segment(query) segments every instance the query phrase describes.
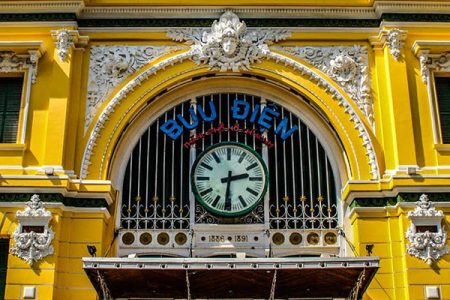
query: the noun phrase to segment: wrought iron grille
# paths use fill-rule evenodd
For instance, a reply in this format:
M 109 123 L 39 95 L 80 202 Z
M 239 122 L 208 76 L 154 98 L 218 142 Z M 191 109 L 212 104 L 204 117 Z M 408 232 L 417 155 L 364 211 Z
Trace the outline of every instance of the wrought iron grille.
M 156 120 L 139 139 L 129 158 L 124 179 L 122 193 L 121 226 L 126 229 L 188 229 L 193 223 L 219 224 L 223 223 L 243 224 L 268 223 L 271 229 L 334 229 L 338 223 L 337 198 L 333 173 L 328 157 L 316 136 L 299 118 L 286 109 L 269 100 L 253 95 L 234 93 L 221 93 L 201 96 L 186 101 L 167 111 Z M 209 146 L 225 141 L 236 141 L 250 146 L 262 156 L 269 169 L 269 189 L 264 200 L 251 213 L 239 218 L 222 218 L 211 214 L 196 202 L 190 190 L 190 167 L 197 156 Z M 259 130 L 249 119 L 236 121 L 231 116 L 231 106 L 234 99 L 245 99 L 254 108 L 271 105 L 279 111 L 282 118 L 287 116 L 291 126 L 297 125 L 299 130 L 284 141 L 271 130 L 263 135 L 275 145 L 270 149 L 254 135 L 229 130 L 208 135 L 192 144 L 191 148 L 182 146 L 192 138 L 222 124 L 226 128 L 237 126 L 242 129 Z M 196 106 L 201 104 L 207 116 L 211 115 L 210 100 L 216 105 L 217 118 L 212 122 L 202 122 L 192 131 L 185 130 L 180 138 L 173 140 L 160 131 L 160 126 L 169 119 L 174 119 L 179 113 L 192 123 L 193 117 L 188 110 L 192 106 L 196 111 Z

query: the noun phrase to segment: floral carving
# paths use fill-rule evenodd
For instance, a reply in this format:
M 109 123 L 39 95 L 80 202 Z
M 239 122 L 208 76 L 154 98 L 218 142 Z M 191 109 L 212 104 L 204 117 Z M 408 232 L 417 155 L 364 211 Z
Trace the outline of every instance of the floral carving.
M 177 41 L 187 41 L 191 46 L 191 50 L 192 60 L 198 64 L 208 64 L 211 70 L 217 70 L 222 72 L 229 71 L 237 72 L 251 69 L 251 64 L 259 62 L 269 52 L 268 45 L 274 41 L 278 41 L 287 38 L 290 34 L 287 30 L 281 29 L 268 29 L 248 30 L 244 22 L 240 20 L 238 16 L 231 11 L 227 11 L 221 15 L 219 21 L 214 21 L 209 31 L 204 31 L 197 29 L 176 29 L 168 31 L 168 36 Z
M 17 54 L 12 51 L 0 51 L 0 73 L 24 72 L 28 69 L 31 74 L 31 79 L 32 83 L 35 83 L 37 75 L 38 61 L 41 55 L 38 50 L 29 50 L 27 54 Z
M 47 256 L 53 254 L 53 247 L 50 245 L 54 237 L 54 233 L 48 224 L 52 217 L 50 212 L 45 209 L 38 195 L 33 195 L 30 201 L 26 203 L 28 207 L 23 211 L 19 211 L 15 214 L 19 220 L 19 226 L 12 235 L 15 242 L 15 244 L 11 249 L 12 254 L 24 260 L 31 265 L 35 262 L 38 261 Z
M 45 209 L 38 195 L 37 196 L 36 194 L 31 197 L 30 201 L 26 202 L 27 207 L 26 207 L 24 211 L 18 211 L 16 214 L 17 217 L 43 217 L 47 218 L 50 217 L 51 219 L 51 213 Z
M 310 63 L 328 75 L 344 89 L 355 102 L 368 119 L 373 126 L 373 107 L 370 83 L 368 60 L 367 47 L 355 45 L 350 47 L 344 46 L 316 47 L 274 47 L 274 49 L 280 50 L 301 58 Z
M 448 247 L 446 244 L 447 235 L 445 230 L 441 226 L 444 216 L 442 211 L 437 211 L 432 205 L 425 194 L 420 196 L 420 198 L 416 205 L 417 205 L 415 211 L 407 213 L 412 222 L 411 225 L 407 231 L 406 236 L 411 243 L 406 247 L 409 254 L 421 259 L 431 265 L 435 261 L 449 252 Z M 422 226 L 428 230 L 417 230 L 417 226 Z M 428 228 L 435 228 L 436 230 L 429 231 Z
M 158 46 L 111 46 L 101 45 L 91 47 L 91 52 L 87 98 L 87 104 L 85 122 L 85 128 L 88 127 L 99 108 L 111 93 L 113 89 L 121 83 L 130 75 L 138 70 L 150 61 L 170 51 L 180 50 L 180 47 Z
M 392 29 L 387 32 L 387 37 L 386 44 L 388 48 L 389 48 L 391 53 L 397 61 L 400 59 L 401 55 L 401 50 L 404 46 L 404 42 L 406 37 L 406 32 L 398 29 Z
M 440 54 L 429 54 L 425 52 L 422 52 L 419 57 L 423 82 L 427 84 L 430 74 L 430 70 L 437 72 L 450 72 L 450 53 L 445 52 Z

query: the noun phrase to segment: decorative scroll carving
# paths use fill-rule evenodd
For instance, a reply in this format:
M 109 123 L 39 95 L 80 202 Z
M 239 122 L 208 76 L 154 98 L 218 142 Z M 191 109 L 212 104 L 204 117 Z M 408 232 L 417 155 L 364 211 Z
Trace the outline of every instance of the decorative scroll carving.
M 429 200 L 427 195 L 423 194 L 418 201 L 415 211 L 408 213 L 408 218 L 411 219 L 411 225 L 407 231 L 406 236 L 411 243 L 406 247 L 409 254 L 425 261 L 430 265 L 441 257 L 449 252 L 448 246 L 446 244 L 447 235 L 441 224 L 444 218 L 443 212 L 434 208 Z
M 150 61 L 166 53 L 180 49 L 180 47 L 158 46 L 111 46 L 101 45 L 101 46 L 92 46 L 91 51 L 87 97 L 87 104 L 85 122 L 85 128 L 88 127 L 99 108 L 111 93 L 113 89 L 121 83 L 130 75 L 138 70 Z
M 439 54 L 428 54 L 427 52 L 423 52 L 419 55 L 422 77 L 423 83 L 427 83 L 430 75 L 430 70 L 437 72 L 450 72 L 450 53 L 448 52 L 443 53 Z
M 219 223 L 219 219 L 210 213 L 203 207 L 200 205 L 195 205 L 195 223 L 202 224 L 217 224 Z
M 168 32 L 168 36 L 177 41 L 187 41 L 191 46 L 191 59 L 198 64 L 208 64 L 211 70 L 218 70 L 222 72 L 230 71 L 237 72 L 251 69 L 251 64 L 259 62 L 270 51 L 268 45 L 275 41 L 282 40 L 290 36 L 290 32 L 283 29 L 267 29 L 247 30 L 245 22 L 241 22 L 238 16 L 231 11 L 227 11 L 221 15 L 219 21 L 214 21 L 209 31 L 205 31 L 198 29 L 173 29 Z
M 17 54 L 12 51 L 0 51 L 0 73 L 24 72 L 28 69 L 31 74 L 31 79 L 32 83 L 36 82 L 37 73 L 38 65 L 38 61 L 42 54 L 37 50 L 29 50 L 27 54 Z
M 77 31 L 70 31 L 66 29 L 62 29 L 52 33 L 54 40 L 55 38 L 55 44 L 58 51 L 58 54 L 61 60 L 61 61 L 65 61 L 68 57 L 69 53 L 69 51 L 74 45 L 77 40 L 78 35 Z
M 12 254 L 24 260 L 31 265 L 35 262 L 40 260 L 49 255 L 53 254 L 53 247 L 50 245 L 54 237 L 54 233 L 48 225 L 49 222 L 52 218 L 51 213 L 45 209 L 38 195 L 34 194 L 29 202 L 26 202 L 27 206 L 24 211 L 18 211 L 16 215 L 19 221 L 19 227 L 13 232 L 13 237 L 15 244 L 11 249 Z
M 344 89 L 355 102 L 368 119 L 373 126 L 373 102 L 371 93 L 370 82 L 367 47 L 355 45 L 350 47 L 344 46 L 320 47 L 273 47 L 273 49 L 280 50 L 301 58 L 310 63 L 328 75 Z
M 428 66 L 429 59 L 428 56 L 428 52 L 421 52 L 419 56 L 420 67 L 421 71 L 421 75 L 423 83 L 428 83 L 430 72 Z
M 397 61 L 400 59 L 401 55 L 401 50 L 404 46 L 404 42 L 406 38 L 406 32 L 398 29 L 392 29 L 387 32 L 387 36 L 386 43 L 387 47 L 389 48 L 391 53 Z

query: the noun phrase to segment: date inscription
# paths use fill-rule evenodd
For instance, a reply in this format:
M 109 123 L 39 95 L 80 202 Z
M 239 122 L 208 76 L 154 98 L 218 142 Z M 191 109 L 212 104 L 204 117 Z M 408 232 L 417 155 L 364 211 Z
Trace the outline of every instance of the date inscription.
M 213 243 L 218 243 L 233 242 L 240 243 L 244 242 L 248 242 L 249 240 L 247 235 L 209 235 L 208 238 L 208 242 Z

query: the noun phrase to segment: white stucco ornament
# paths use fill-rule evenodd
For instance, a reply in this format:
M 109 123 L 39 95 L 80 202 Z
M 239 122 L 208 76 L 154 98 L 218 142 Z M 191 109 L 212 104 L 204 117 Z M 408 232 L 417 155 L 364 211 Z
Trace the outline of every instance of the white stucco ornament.
M 450 53 L 446 52 L 438 54 L 429 54 L 428 51 L 424 51 L 419 55 L 422 77 L 423 83 L 428 83 L 430 76 L 430 71 L 436 72 L 440 72 L 445 73 L 450 72 Z
M 0 51 L 0 73 L 6 73 L 25 72 L 27 69 L 30 73 L 31 77 L 31 82 L 34 83 L 36 82 L 39 57 L 40 59 L 41 55 L 40 50 L 28 50 L 28 54 L 18 54 L 12 51 Z
M 241 21 L 237 15 L 231 11 L 227 11 L 221 15 L 219 20 L 213 23 L 210 30 L 195 29 L 191 28 L 187 29 L 173 29 L 168 32 L 168 36 L 177 41 L 187 41 L 191 46 L 190 54 L 193 61 L 198 64 L 208 64 L 211 70 L 217 70 L 223 72 L 230 71 L 237 72 L 251 69 L 251 64 L 260 62 L 266 55 L 270 51 L 268 45 L 275 41 L 282 40 L 290 36 L 290 32 L 284 29 L 257 29 L 251 30 L 247 28 L 245 22 Z
M 78 32 L 73 30 L 61 29 L 56 31 L 52 31 L 52 35 L 55 41 L 55 45 L 57 50 L 58 50 L 58 55 L 61 60 L 62 61 L 66 61 L 69 56 L 69 52 L 71 48 L 73 48 L 75 44 L 78 40 Z
M 398 29 L 392 29 L 387 32 L 387 37 L 386 44 L 394 58 L 398 61 L 400 59 L 401 55 L 401 51 L 404 46 L 406 37 L 406 32 Z
M 367 118 L 370 124 L 374 125 L 373 107 L 372 92 L 371 94 L 369 68 L 367 48 L 365 46 L 356 45 L 352 46 L 332 46 L 326 47 L 304 46 L 291 46 L 273 47 L 273 49 L 285 52 L 298 57 L 313 65 L 329 76 L 345 90 L 358 106 Z
M 12 254 L 24 260 L 31 265 L 35 262 L 40 260 L 49 255 L 53 254 L 53 248 L 51 244 L 54 237 L 54 232 L 48 225 L 52 217 L 50 212 L 45 209 L 38 195 L 34 194 L 31 198 L 29 202 L 26 202 L 27 208 L 23 211 L 17 211 L 16 216 L 19 221 L 19 225 L 12 235 L 15 242 L 15 244 L 11 249 L 11 254 Z
M 97 45 L 91 46 L 90 53 L 89 75 L 87 93 L 86 113 L 85 120 L 85 130 L 90 125 L 98 110 L 116 87 L 151 61 L 165 54 L 181 49 L 181 47 L 164 45 L 160 46 L 139 46 L 117 45 Z
M 409 254 L 423 260 L 430 265 L 449 252 L 448 246 L 446 244 L 447 235 L 441 224 L 444 218 L 443 212 L 434 208 L 429 200 L 427 195 L 423 194 L 420 198 L 414 211 L 408 213 L 408 217 L 411 221 L 411 225 L 407 231 L 406 236 L 411 243 L 406 247 Z

